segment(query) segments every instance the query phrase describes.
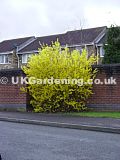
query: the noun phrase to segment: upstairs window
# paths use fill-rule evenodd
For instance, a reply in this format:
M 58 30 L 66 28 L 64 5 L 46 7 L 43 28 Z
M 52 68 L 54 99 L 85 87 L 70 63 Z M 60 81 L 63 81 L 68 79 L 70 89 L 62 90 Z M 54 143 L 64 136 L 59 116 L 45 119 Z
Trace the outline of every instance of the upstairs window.
M 30 58 L 32 54 L 23 54 L 22 57 L 22 63 L 27 63 L 29 58 Z
M 8 59 L 8 55 L 7 54 L 3 55 L 5 54 L 1 54 L 0 57 L 0 64 L 5 64 L 9 63 Z

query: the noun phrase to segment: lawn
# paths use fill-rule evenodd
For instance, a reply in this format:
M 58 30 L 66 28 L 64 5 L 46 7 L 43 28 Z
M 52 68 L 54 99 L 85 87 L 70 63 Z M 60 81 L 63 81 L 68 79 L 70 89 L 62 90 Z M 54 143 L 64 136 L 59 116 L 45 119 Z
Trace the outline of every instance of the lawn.
M 73 113 L 65 113 L 66 115 L 73 116 L 87 117 L 95 117 L 108 118 L 120 118 L 120 112 L 83 112 L 75 113 L 77 112 Z

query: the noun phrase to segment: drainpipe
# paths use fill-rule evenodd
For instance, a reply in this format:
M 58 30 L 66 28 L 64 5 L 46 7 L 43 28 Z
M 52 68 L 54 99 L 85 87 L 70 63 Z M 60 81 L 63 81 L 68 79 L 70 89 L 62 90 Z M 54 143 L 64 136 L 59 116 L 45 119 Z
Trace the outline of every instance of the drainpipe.
M 96 47 L 97 52 L 96 50 L 97 62 L 97 66 L 98 64 L 98 59 L 99 53 L 98 52 L 98 48 L 97 44 L 95 45 Z
M 87 53 L 87 59 L 89 57 L 88 54 L 87 45 L 85 43 L 85 49 Z
M 16 50 L 16 54 L 18 61 L 18 69 L 20 66 L 18 53 L 18 46 Z

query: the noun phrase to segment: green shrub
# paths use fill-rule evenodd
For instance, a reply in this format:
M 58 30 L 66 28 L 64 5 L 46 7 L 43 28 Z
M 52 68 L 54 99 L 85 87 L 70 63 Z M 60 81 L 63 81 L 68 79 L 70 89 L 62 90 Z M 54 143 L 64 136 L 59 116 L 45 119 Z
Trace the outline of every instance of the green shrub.
M 90 79 L 95 77 L 96 73 L 96 70 L 93 70 L 91 65 L 95 63 L 97 58 L 93 56 L 93 55 L 88 58 L 87 57 L 87 53 L 85 49 L 81 54 L 78 50 L 73 50 L 71 53 L 67 47 L 63 50 L 61 50 L 61 47 L 59 42 L 58 41 L 49 46 L 43 46 L 41 50 L 39 50 L 39 54 L 35 55 L 30 58 L 28 63 L 26 67 L 22 67 L 28 78 L 29 77 L 36 77 L 32 79 L 34 83 L 34 80 L 39 79 L 36 84 L 31 84 L 29 80 L 29 85 L 28 87 L 29 93 L 32 97 L 31 103 L 33 106 L 36 112 L 61 112 L 80 111 L 85 109 L 86 107 L 85 106 L 87 98 L 92 94 L 92 84 L 88 83 L 82 85 L 81 80 L 82 78 L 84 82 L 86 82 Z M 74 81 L 78 80 L 76 84 L 74 83 L 62 84 L 67 81 L 64 79 L 69 79 L 70 83 L 72 80 Z M 56 83 L 52 84 L 48 83 L 48 81 L 52 81 L 53 77 Z M 46 79 L 47 83 L 48 84 L 41 84 L 43 79 Z M 60 84 L 55 84 L 60 82 L 61 79 L 62 83 Z
M 105 54 L 103 59 L 103 63 L 105 64 L 109 64 L 120 63 L 120 28 L 119 26 L 115 26 L 113 25 L 108 29 L 106 43 L 104 46 Z

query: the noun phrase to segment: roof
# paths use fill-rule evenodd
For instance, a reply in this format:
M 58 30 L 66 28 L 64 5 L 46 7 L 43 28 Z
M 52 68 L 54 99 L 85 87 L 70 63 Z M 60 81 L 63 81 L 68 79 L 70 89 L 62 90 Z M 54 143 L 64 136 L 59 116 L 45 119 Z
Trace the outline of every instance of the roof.
M 24 37 L 26 38 L 21 38 L 9 40 L 2 41 L 0 44 L 0 53 L 4 52 L 13 51 L 11 50 L 15 49 L 16 46 L 19 46 L 27 41 L 33 37 Z
M 57 35 L 53 35 L 41 37 L 37 37 L 35 41 L 28 45 L 24 48 L 21 50 L 19 51 L 22 52 L 34 51 L 39 50 L 37 49 L 41 47 L 41 44 L 44 45 L 42 44 L 47 45 L 45 44 L 49 45 L 53 42 L 57 40 L 58 39 L 60 41 L 61 45 L 64 45 L 68 42 L 65 41 L 64 34 L 61 34 Z
M 105 34 L 98 43 L 99 44 L 103 44 L 107 43 L 107 34 Z
M 107 27 L 106 26 L 102 26 L 104 27 L 91 28 L 79 30 L 69 31 L 65 33 L 61 34 L 46 36 L 41 37 L 37 37 L 35 41 L 35 39 L 30 43 L 28 43 L 22 47 L 19 51 L 19 53 L 22 53 L 36 51 L 41 47 L 40 44 L 46 44 L 50 45 L 53 40 L 53 42 L 56 41 L 58 39 L 62 46 L 63 45 L 70 45 L 68 46 L 74 45 L 78 45 L 89 44 L 94 43 L 98 36 L 100 41 L 100 36 L 102 32 L 106 30 Z M 18 47 L 23 44 L 30 39 L 34 37 L 24 37 L 26 38 L 21 38 L 9 40 L 6 40 L 0 43 L 0 53 L 5 52 L 12 51 L 17 45 Z
M 63 45 L 77 45 L 88 44 L 93 43 L 96 39 L 107 27 L 105 26 L 101 27 L 85 29 L 81 30 L 69 31 L 64 34 L 53 35 L 41 37 L 39 37 L 32 43 L 21 50 L 19 51 L 22 52 L 37 51 L 38 49 L 39 47 L 40 49 L 40 44 L 46 44 L 50 45 L 53 40 L 53 42 L 56 41 L 58 39 L 62 46 Z
M 72 31 L 67 32 L 67 38 L 69 42 L 70 45 L 79 44 L 87 44 L 95 42 L 95 41 L 104 30 L 106 30 L 107 27 L 105 26 L 102 27 L 92 28 L 80 30 Z

